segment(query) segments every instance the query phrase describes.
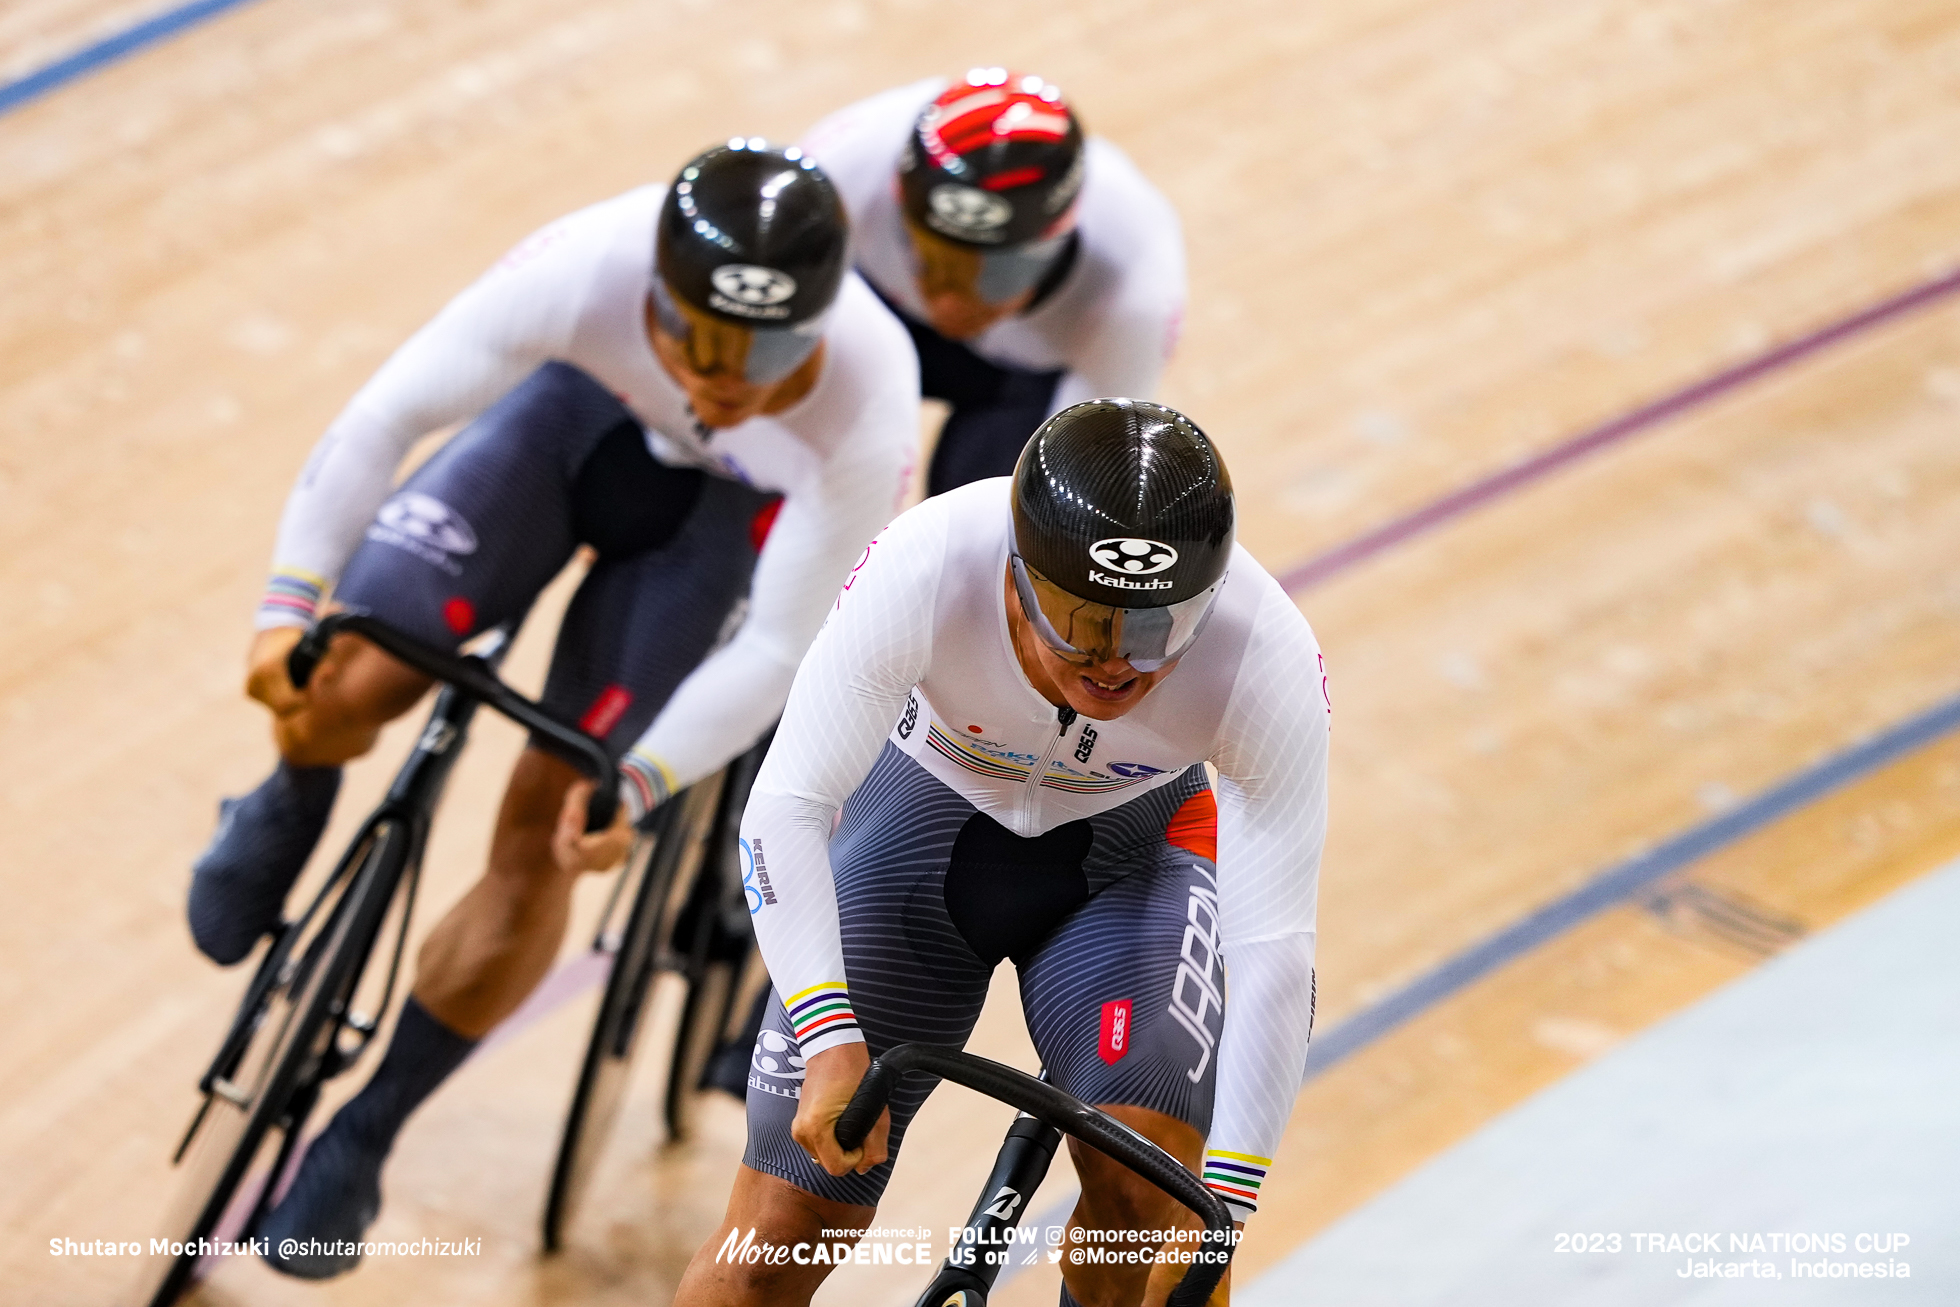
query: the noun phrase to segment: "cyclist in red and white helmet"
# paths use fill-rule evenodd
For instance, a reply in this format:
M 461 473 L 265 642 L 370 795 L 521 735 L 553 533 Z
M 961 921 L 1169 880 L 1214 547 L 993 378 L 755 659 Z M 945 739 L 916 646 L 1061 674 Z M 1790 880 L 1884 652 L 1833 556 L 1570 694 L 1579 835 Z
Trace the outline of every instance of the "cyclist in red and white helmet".
M 1072 403 L 1100 396 L 1152 397 L 1180 327 L 1187 286 L 1182 232 L 1175 210 L 1118 147 L 1086 133 L 1060 90 L 1040 77 L 995 67 L 974 69 L 958 82 L 930 79 L 879 94 L 837 112 L 813 127 L 802 143 L 835 181 L 851 219 L 853 255 L 858 270 L 907 324 L 919 353 L 923 394 L 951 404 L 928 474 L 928 494 L 1011 471 L 1027 438 L 1042 420 Z

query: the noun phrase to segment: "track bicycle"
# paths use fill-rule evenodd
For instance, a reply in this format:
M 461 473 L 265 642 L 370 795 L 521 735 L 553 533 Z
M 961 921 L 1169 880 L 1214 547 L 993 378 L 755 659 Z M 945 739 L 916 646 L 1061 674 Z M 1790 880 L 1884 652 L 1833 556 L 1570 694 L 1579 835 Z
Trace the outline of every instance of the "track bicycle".
M 1228 1208 L 1196 1176 L 1156 1144 L 1120 1121 L 1034 1076 L 960 1050 L 921 1044 L 895 1045 L 873 1061 L 833 1130 L 846 1152 L 862 1144 L 906 1073 L 926 1073 L 959 1084 L 1019 1109 L 960 1239 L 917 1303 L 917 1307 L 984 1307 L 1005 1260 L 980 1250 L 1016 1246 L 1012 1237 L 1064 1134 L 1089 1145 L 1133 1171 L 1200 1217 L 1206 1232 L 1184 1277 L 1168 1296 L 1167 1307 L 1203 1307 L 1225 1274 L 1233 1251 L 1234 1227 Z
M 365 614 L 343 610 L 321 619 L 296 646 L 288 662 L 293 684 L 303 689 L 335 634 L 358 634 L 407 665 L 443 683 L 427 722 L 389 789 L 302 914 L 278 928 L 199 1087 L 203 1099 L 175 1154 L 179 1183 L 160 1226 L 168 1249 L 147 1259 L 130 1300 L 142 1307 L 168 1307 L 229 1242 L 249 1238 L 297 1159 L 299 1142 L 324 1084 L 352 1067 L 373 1040 L 394 996 L 432 816 L 477 709 L 484 704 L 530 730 L 534 739 L 569 759 L 598 782 L 588 806 L 587 829 L 610 825 L 616 805 L 617 771 L 600 742 L 555 718 L 502 682 L 495 673 L 514 634 L 510 626 L 494 629 L 467 655 L 429 648 Z M 390 922 L 394 928 L 385 975 L 377 984 L 365 974 Z
M 755 946 L 737 843 L 737 826 L 771 737 L 767 736 L 724 770 L 670 799 L 649 815 L 602 917 L 591 948 L 605 957 L 606 983 L 566 1120 L 542 1218 L 543 1247 L 549 1252 L 559 1250 L 621 1109 L 656 977 L 662 971 L 678 974 L 686 986 L 667 1069 L 662 1111 L 669 1139 L 686 1138 L 695 1100 L 715 1082 L 732 1091 L 747 1079 L 752 1011 L 767 997 L 768 979 Z M 718 1064 L 730 1064 L 740 1075 L 717 1074 Z

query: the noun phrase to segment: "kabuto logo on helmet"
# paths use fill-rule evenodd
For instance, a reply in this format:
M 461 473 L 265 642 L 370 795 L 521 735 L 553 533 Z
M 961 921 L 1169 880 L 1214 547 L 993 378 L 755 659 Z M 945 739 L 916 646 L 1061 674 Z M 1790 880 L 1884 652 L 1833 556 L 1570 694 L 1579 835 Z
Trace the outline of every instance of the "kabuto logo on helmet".
M 1179 556 L 1177 550 L 1168 544 L 1141 538 L 1108 538 L 1095 542 L 1090 548 L 1091 558 L 1104 567 L 1133 576 L 1146 576 L 1165 571 L 1176 563 Z
M 1005 228 L 1014 215 L 1012 205 L 1002 198 L 975 187 L 950 183 L 933 187 L 928 197 L 927 224 L 944 234 L 971 242 L 992 243 L 1002 241 Z
M 779 319 L 788 316 L 789 310 L 782 305 L 796 294 L 797 284 L 794 278 L 778 270 L 749 264 L 727 264 L 714 269 L 710 276 L 711 287 L 710 307 L 737 316 L 766 319 Z

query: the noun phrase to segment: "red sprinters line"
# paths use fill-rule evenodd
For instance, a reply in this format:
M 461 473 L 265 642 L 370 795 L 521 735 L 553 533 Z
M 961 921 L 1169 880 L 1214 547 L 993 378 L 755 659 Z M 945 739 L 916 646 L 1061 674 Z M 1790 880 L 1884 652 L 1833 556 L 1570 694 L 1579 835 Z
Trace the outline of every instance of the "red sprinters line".
M 1839 342 L 1960 291 L 1960 269 L 1942 275 L 1584 431 L 1518 463 L 1470 483 L 1404 515 L 1392 519 L 1283 572 L 1278 579 L 1289 593 L 1309 588 L 1407 540 L 1431 530 L 1583 458 L 1617 444 Z

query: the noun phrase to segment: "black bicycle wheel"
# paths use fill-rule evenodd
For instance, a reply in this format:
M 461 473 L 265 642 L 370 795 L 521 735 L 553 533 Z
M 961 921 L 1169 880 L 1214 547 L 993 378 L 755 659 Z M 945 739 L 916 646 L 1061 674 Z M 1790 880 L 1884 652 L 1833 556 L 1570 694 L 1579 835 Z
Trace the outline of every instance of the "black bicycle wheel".
M 691 1130 L 695 1103 L 702 1091 L 710 1087 L 710 1071 L 715 1062 L 729 1052 L 731 1042 L 742 1039 L 758 988 L 766 982 L 746 919 L 731 922 L 723 904 L 711 903 L 697 922 L 696 951 L 687 972 L 688 985 L 670 1064 L 665 1109 L 670 1138 L 684 1139 Z M 750 1049 L 741 1049 L 744 1068 Z
M 700 1090 L 718 1089 L 741 1101 L 746 1100 L 749 1077 L 756 1047 L 772 994 L 766 968 L 751 936 L 749 949 L 735 973 L 737 977 L 720 1043 L 711 1056 L 699 1082 Z
M 685 1139 L 690 1131 L 697 1098 L 710 1084 L 710 1070 L 728 1053 L 730 1040 L 741 1040 L 757 988 L 768 984 L 755 946 L 738 845 L 740 820 L 773 735 L 773 730 L 726 768 L 724 788 L 702 861 L 702 870 L 675 926 L 675 953 L 685 959 L 681 967 L 687 988 L 671 1056 L 663 1111 L 670 1139 Z M 741 1049 L 745 1069 L 749 1048 Z
M 397 821 L 377 823 L 355 844 L 299 924 L 286 930 L 262 963 L 208 1078 L 207 1095 L 178 1154 L 180 1180 L 160 1226 L 171 1249 L 148 1257 L 130 1300 L 142 1307 L 169 1307 L 189 1286 L 206 1254 L 203 1245 L 244 1237 L 251 1231 L 293 1150 L 322 1080 L 339 1069 L 338 1030 L 411 852 L 412 834 Z
M 719 778 L 711 778 L 676 796 L 654 814 L 649 834 L 639 841 L 622 875 L 637 877 L 626 922 L 616 936 L 602 936 L 594 947 L 612 954 L 611 966 L 570 1105 L 547 1196 L 542 1224 L 543 1247 L 549 1252 L 560 1248 L 563 1233 L 585 1192 L 623 1100 L 654 977 L 661 966 L 666 935 L 679 912 L 677 898 L 689 890 L 698 867 L 702 834 L 719 796 Z
M 725 962 L 709 960 L 690 974 L 670 1065 L 664 1101 L 664 1117 L 669 1136 L 676 1141 L 687 1138 L 692 1128 L 693 1108 L 707 1067 L 717 1047 L 732 990 L 733 968 Z

